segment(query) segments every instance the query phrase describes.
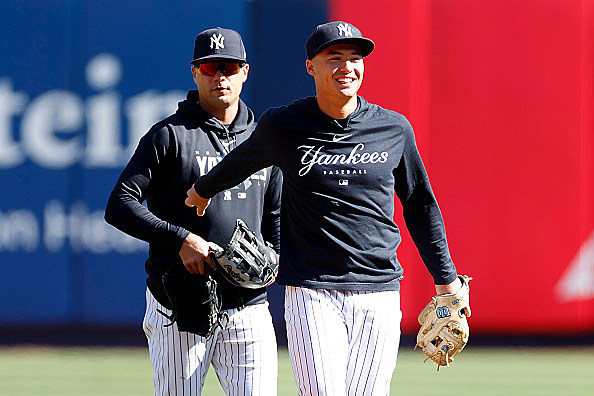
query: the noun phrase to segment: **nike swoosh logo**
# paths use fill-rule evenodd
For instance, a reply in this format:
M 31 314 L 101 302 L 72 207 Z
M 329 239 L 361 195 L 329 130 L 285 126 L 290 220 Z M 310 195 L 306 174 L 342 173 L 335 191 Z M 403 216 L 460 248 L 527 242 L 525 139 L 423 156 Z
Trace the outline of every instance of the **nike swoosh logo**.
M 339 137 L 335 135 L 332 140 L 334 142 L 339 142 L 352 136 L 352 134 L 348 134 L 350 135 L 341 136 Z

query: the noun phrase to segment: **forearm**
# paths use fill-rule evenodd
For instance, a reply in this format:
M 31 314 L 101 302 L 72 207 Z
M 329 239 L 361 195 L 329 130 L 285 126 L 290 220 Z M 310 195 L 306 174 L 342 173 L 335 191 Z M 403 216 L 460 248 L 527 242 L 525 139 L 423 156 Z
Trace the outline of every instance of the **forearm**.
M 232 159 L 227 161 L 228 156 L 205 175 L 198 178 L 194 184 L 194 189 L 200 197 L 210 199 L 220 192 L 238 185 L 253 173 L 258 170 L 250 171 L 247 170 L 248 168 L 241 165 L 241 163 L 236 162 Z
M 226 155 L 225 158 L 205 175 L 201 176 L 194 184 L 194 188 L 199 195 L 204 198 L 211 198 L 220 192 L 233 187 L 241 183 L 251 175 L 267 166 L 267 164 L 261 157 L 259 161 L 254 158 L 260 156 L 254 152 L 248 140 Z
M 105 213 L 105 221 L 123 232 L 136 238 L 150 243 L 154 243 L 169 246 L 176 251 L 180 249 L 183 242 L 190 232 L 160 219 L 152 213 L 138 201 L 132 198 L 119 195 L 115 192 L 110 196 Z
M 452 261 L 449 250 L 442 216 L 434 196 L 428 184 L 423 183 L 418 185 L 408 201 L 403 204 L 404 208 L 404 216 L 408 229 L 421 257 L 427 268 L 433 278 L 436 285 L 446 285 L 456 281 L 456 269 Z

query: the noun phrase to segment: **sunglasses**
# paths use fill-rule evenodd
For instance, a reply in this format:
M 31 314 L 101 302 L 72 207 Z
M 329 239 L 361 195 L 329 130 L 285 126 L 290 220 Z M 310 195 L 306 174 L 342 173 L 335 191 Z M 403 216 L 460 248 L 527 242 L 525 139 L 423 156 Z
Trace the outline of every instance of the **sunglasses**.
M 213 76 L 220 70 L 224 76 L 230 76 L 238 73 L 245 64 L 246 63 L 228 62 L 208 62 L 206 63 L 201 63 L 194 66 L 199 74 L 206 76 Z

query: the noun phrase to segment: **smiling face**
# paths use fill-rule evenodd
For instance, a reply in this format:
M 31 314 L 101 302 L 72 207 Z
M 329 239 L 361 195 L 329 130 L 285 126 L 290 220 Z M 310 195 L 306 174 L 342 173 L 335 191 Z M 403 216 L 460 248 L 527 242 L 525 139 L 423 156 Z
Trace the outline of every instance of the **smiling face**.
M 249 69 L 249 65 L 245 64 L 236 74 L 224 73 L 221 67 L 213 76 L 204 75 L 199 72 L 197 67 L 192 67 L 192 71 L 199 94 L 200 105 L 209 113 L 215 115 L 229 108 L 233 108 L 238 106 L 239 98 L 243 84 L 247 79 Z
M 336 44 L 325 49 L 311 59 L 306 61 L 306 66 L 308 73 L 314 77 L 318 99 L 324 101 L 328 100 L 332 102 L 347 102 L 355 98 L 363 80 L 364 68 L 363 57 L 360 50 L 357 46 L 350 44 Z

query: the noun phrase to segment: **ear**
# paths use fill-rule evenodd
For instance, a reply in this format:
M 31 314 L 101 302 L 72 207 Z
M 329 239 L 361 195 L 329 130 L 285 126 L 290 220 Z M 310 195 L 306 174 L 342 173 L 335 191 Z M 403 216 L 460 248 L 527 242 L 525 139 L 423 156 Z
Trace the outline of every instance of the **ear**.
M 314 64 L 313 63 L 311 60 L 307 59 L 306 62 L 306 69 L 309 75 L 315 76 Z
M 196 83 L 197 75 L 197 69 L 193 66 L 191 66 L 191 70 L 193 77 L 193 78 Z
M 247 80 L 249 71 L 249 64 L 246 63 L 244 67 L 242 73 L 243 71 L 243 78 L 242 80 L 244 84 Z

